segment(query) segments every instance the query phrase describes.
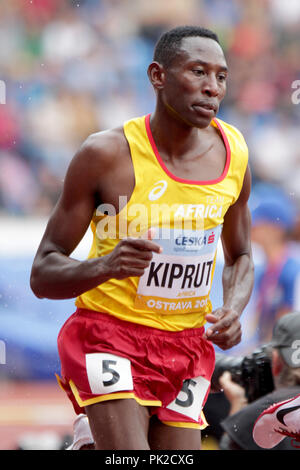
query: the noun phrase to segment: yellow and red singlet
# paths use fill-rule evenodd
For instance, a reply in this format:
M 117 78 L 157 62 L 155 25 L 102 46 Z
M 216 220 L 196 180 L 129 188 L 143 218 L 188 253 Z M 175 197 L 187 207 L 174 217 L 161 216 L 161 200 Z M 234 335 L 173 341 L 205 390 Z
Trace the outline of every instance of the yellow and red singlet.
M 124 132 L 130 148 L 135 177 L 135 186 L 129 201 L 124 200 L 124 196 L 120 196 L 121 210 L 103 205 L 95 210 L 91 223 L 93 234 L 93 242 L 88 258 L 95 258 L 109 254 L 121 239 L 127 237 L 142 237 L 150 227 L 155 231 L 154 241 L 163 247 L 162 253 L 158 254 L 154 253 L 149 267 L 141 277 L 131 277 L 121 280 L 111 279 L 79 296 L 76 300 L 76 307 L 107 313 L 123 320 L 171 331 L 177 331 L 189 328 L 200 328 L 205 322 L 205 315 L 213 310 L 209 296 L 213 279 L 218 241 L 220 237 L 225 214 L 229 207 L 237 201 L 241 190 L 248 161 L 248 149 L 243 137 L 236 128 L 218 119 L 214 119 L 210 124 L 218 129 L 223 139 L 226 150 L 226 163 L 221 176 L 217 180 L 203 181 L 185 180 L 174 175 L 167 169 L 157 150 L 150 128 L 150 115 L 128 120 L 124 125 Z

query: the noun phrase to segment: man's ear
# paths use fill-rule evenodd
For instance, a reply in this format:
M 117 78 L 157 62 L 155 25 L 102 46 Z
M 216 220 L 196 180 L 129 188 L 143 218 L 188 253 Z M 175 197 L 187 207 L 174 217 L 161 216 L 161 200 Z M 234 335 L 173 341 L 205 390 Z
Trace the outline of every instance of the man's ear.
M 155 90 L 159 90 L 163 88 L 164 87 L 165 77 L 165 71 L 163 66 L 158 62 L 154 61 L 149 65 L 147 73 L 150 81 Z
M 284 366 L 284 363 L 278 351 L 279 350 L 273 349 L 272 352 L 272 372 L 274 377 L 278 376 L 281 372 Z

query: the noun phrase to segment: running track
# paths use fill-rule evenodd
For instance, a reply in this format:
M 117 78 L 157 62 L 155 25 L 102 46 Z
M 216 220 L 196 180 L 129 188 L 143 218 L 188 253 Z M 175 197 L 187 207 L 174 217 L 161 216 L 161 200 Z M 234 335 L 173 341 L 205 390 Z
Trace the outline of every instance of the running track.
M 59 387 L 56 382 L 18 382 L 14 383 L 10 382 L 0 381 L 0 450 L 11 450 L 16 448 L 17 443 L 21 436 L 30 433 L 36 433 L 40 436 L 50 432 L 63 436 L 67 434 L 72 434 L 72 426 L 75 415 L 72 407 L 63 391 Z

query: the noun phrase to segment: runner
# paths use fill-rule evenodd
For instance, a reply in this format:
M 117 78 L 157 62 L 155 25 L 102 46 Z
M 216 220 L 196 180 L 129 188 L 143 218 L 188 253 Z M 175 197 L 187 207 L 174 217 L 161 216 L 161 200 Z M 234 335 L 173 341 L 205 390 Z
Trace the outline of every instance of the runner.
M 76 311 L 66 322 L 59 333 L 58 346 L 62 368 L 59 382 L 70 398 L 77 414 L 87 413 L 97 449 L 200 449 L 201 428 L 207 426 L 202 411 L 210 387 L 210 380 L 214 367 L 214 344 L 226 350 L 241 341 L 240 316 L 249 299 L 253 284 L 253 267 L 250 242 L 250 217 L 247 203 L 250 191 L 250 177 L 247 147 L 241 134 L 236 128 L 215 117 L 226 91 L 227 64 L 217 36 L 209 30 L 193 26 L 176 28 L 164 34 L 156 45 L 153 62 L 149 65 L 148 75 L 156 94 L 156 108 L 152 114 L 129 120 L 120 128 L 94 134 L 87 139 L 73 159 L 67 172 L 61 197 L 49 221 L 32 267 L 31 286 L 36 296 L 54 299 L 76 298 Z M 213 277 L 218 241 L 220 237 L 224 248 L 223 307 L 213 312 L 209 298 Z M 91 223 L 94 239 L 88 259 L 81 262 L 70 257 Z M 204 325 L 207 321 L 211 324 L 205 333 Z

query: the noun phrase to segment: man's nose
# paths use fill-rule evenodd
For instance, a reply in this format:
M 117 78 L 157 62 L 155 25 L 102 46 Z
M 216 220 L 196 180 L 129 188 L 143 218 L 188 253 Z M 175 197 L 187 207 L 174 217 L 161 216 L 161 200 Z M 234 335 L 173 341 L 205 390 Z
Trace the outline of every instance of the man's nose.
M 214 74 L 211 74 L 207 75 L 202 88 L 203 93 L 207 95 L 208 96 L 217 96 L 219 93 L 219 86 L 217 80 L 217 79 Z

